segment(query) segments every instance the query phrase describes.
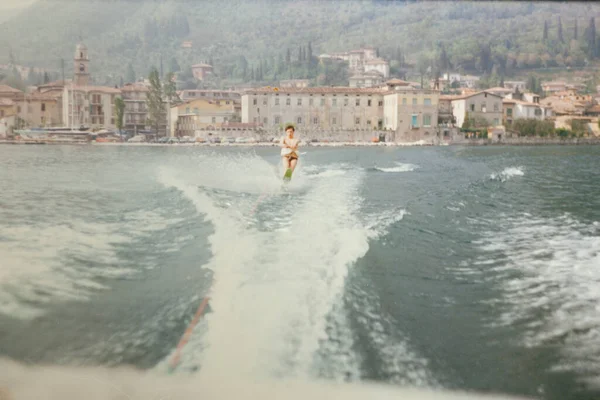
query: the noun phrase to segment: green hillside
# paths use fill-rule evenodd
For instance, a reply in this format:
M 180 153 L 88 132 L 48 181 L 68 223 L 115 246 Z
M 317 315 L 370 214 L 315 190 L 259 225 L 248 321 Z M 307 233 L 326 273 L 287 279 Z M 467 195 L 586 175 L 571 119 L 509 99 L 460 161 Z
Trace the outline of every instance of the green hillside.
M 528 69 L 547 67 L 580 67 L 597 59 L 600 54 L 600 39 L 594 28 L 590 29 L 591 17 L 600 17 L 600 6 L 593 3 L 450 2 L 341 1 L 210 0 L 39 0 L 31 7 L 0 24 L 0 62 L 7 63 L 11 49 L 18 63 L 60 70 L 60 58 L 65 58 L 67 75 L 71 73 L 74 47 L 81 37 L 89 48 L 92 73 L 97 82 L 114 84 L 126 78 L 129 63 L 137 76 L 146 76 L 151 66 L 160 68 L 161 58 L 164 72 L 182 67 L 186 72 L 182 76 L 189 79 L 188 66 L 203 61 L 213 63 L 217 72 L 214 84 L 248 81 L 267 83 L 290 77 L 318 78 L 320 83 L 332 84 L 343 78 L 343 68 L 338 65 L 319 65 L 315 56 L 325 52 L 344 51 L 366 45 L 378 47 L 380 55 L 392 61 L 392 70 L 396 75 L 405 73 L 408 64 L 429 77 L 440 70 L 453 69 L 499 77 L 503 76 L 526 75 Z M 187 40 L 192 41 L 193 49 L 181 49 L 180 44 Z

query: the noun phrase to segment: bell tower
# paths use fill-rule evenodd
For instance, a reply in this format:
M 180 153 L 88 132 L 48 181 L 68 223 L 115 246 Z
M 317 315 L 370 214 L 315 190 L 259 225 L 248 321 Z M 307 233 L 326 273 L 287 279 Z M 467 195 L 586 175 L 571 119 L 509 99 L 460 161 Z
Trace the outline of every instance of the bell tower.
M 89 71 L 89 66 L 88 49 L 82 42 L 76 46 L 74 61 L 74 83 L 79 86 L 88 85 L 90 76 Z

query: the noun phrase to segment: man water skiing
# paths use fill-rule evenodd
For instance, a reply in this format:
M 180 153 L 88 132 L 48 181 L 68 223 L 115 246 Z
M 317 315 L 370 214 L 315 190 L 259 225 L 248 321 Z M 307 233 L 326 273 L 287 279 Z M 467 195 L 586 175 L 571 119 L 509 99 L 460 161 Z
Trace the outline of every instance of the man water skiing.
M 296 138 L 294 138 L 295 128 L 291 125 L 287 125 L 285 129 L 286 135 L 282 137 L 280 143 L 282 148 L 281 150 L 281 154 L 284 168 L 286 172 L 284 176 L 284 180 L 290 180 L 293 172 L 297 164 L 298 160 L 298 152 L 299 140 Z

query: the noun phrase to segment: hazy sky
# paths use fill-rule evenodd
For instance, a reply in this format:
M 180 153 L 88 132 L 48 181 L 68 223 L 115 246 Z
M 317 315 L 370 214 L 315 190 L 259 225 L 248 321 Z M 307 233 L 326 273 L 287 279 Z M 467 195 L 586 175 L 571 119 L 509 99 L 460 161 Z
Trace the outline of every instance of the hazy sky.
M 22 8 L 38 0 L 1 0 L 0 3 L 0 9 L 3 10 L 10 10 Z

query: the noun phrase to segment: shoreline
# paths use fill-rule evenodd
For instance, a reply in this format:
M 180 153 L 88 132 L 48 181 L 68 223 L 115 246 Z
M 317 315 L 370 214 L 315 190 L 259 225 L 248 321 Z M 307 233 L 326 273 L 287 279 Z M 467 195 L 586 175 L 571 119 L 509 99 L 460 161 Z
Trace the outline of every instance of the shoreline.
M 556 139 L 540 138 L 536 139 L 528 138 L 516 138 L 500 140 L 483 139 L 451 141 L 435 143 L 431 141 L 403 142 L 381 142 L 377 143 L 367 142 L 313 142 L 305 144 L 301 147 L 403 147 L 426 146 L 524 146 L 561 145 L 600 145 L 600 137 L 592 138 L 574 138 Z M 126 146 L 149 147 L 279 147 L 278 143 L 265 142 L 245 143 L 175 143 L 171 144 L 163 143 L 157 143 L 99 142 L 38 140 L 0 140 L 0 145 L 68 145 L 91 146 Z

